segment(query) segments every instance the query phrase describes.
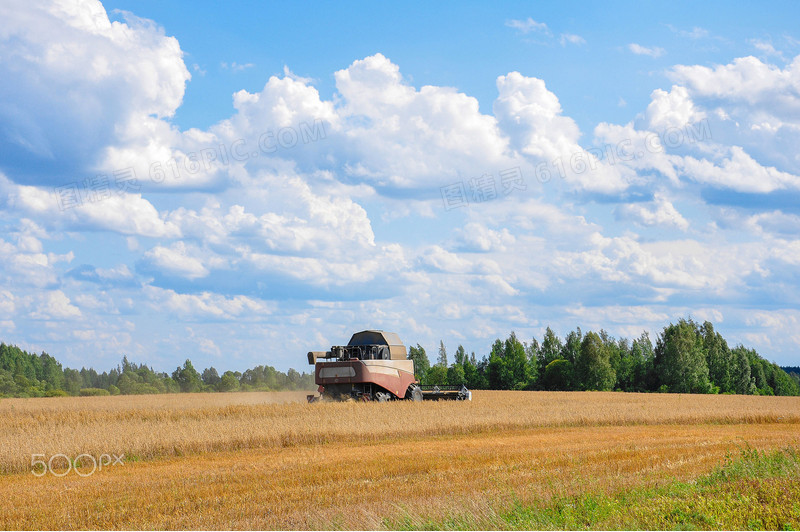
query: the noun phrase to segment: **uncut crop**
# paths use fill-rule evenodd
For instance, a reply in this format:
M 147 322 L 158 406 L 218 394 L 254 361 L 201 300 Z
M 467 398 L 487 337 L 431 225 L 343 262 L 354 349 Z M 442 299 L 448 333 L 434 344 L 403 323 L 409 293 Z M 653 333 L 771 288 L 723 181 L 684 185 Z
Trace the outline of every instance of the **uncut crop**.
M 800 423 L 800 397 L 775 397 L 553 392 L 484 392 L 475 392 L 473 402 L 393 402 L 382 404 L 342 403 L 305 403 L 301 393 L 256 393 L 57 398 L 45 399 L 5 399 L 0 402 L 0 471 L 7 473 L 29 471 L 34 452 L 50 456 L 61 453 L 72 457 L 80 455 L 123 454 L 130 460 L 148 459 L 214 451 L 287 447 L 296 445 L 354 441 L 367 442 L 400 438 L 475 434 L 540 427 L 578 427 L 628 425 Z

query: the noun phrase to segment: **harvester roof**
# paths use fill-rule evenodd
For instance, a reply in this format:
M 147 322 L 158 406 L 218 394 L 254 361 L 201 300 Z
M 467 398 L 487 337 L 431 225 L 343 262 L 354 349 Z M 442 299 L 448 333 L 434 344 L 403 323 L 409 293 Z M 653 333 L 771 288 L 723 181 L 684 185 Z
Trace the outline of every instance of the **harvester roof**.
M 388 345 L 391 356 L 392 360 L 402 360 L 407 358 L 407 351 L 399 336 L 395 333 L 378 330 L 366 330 L 353 334 L 347 346 L 382 345 Z

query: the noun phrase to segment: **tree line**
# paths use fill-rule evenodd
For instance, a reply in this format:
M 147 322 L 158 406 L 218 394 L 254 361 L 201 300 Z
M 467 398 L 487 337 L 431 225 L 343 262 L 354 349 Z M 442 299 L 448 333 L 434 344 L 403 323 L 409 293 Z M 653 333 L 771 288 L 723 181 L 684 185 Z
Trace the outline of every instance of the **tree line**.
M 418 344 L 409 348 L 409 358 L 414 360 L 417 377 L 423 385 L 464 385 L 471 389 L 524 390 L 614 390 L 634 392 L 715 393 L 758 395 L 800 395 L 800 368 L 790 374 L 775 364 L 764 359 L 753 349 L 738 345 L 732 348 L 708 320 L 701 324 L 690 319 L 682 319 L 666 326 L 653 344 L 647 332 L 631 341 L 626 338 L 615 339 L 605 331 L 583 333 L 579 327 L 561 339 L 548 327 L 540 343 L 535 337 L 529 343 L 520 341 L 513 331 L 505 341 L 496 339 L 489 354 L 478 360 L 474 352 L 468 356 L 463 346 L 459 345 L 450 364 L 445 344 L 441 341 L 436 362 L 432 365 L 423 347 Z
M 541 341 L 535 338 L 529 343 L 520 341 L 513 331 L 505 341 L 497 339 L 488 354 L 479 359 L 459 344 L 451 364 L 445 346 L 441 341 L 435 365 L 431 364 L 424 348 L 419 345 L 409 347 L 409 358 L 414 360 L 416 375 L 423 385 L 465 385 L 470 389 L 523 390 L 615 390 L 635 392 L 722 393 L 758 395 L 800 395 L 800 367 L 781 368 L 761 357 L 755 350 L 739 345 L 732 348 L 710 322 L 698 323 L 690 319 L 682 319 L 665 327 L 653 345 L 647 331 L 630 342 L 627 338 L 614 339 L 605 331 L 583 333 L 579 327 L 561 339 L 548 327 Z M 285 373 L 270 366 L 260 365 L 242 372 L 226 371 L 220 374 L 213 366 L 197 372 L 189 359 L 171 373 L 157 372 L 148 366 L 129 362 L 126 356 L 115 369 L 101 373 L 91 368 L 78 370 L 64 367 L 53 357 L 43 352 L 39 356 L 0 342 L 0 397 L 23 397 L 249 391 L 310 390 L 315 388 L 313 375 L 291 369 Z
M 189 359 L 170 374 L 155 371 L 150 367 L 129 362 L 127 357 L 123 357 L 121 364 L 112 370 L 99 373 L 91 368 L 78 370 L 64 367 L 53 357 L 43 352 L 39 355 L 27 352 L 16 347 L 0 343 L 0 397 L 23 397 L 155 394 L 162 393 L 197 392 L 260 391 L 309 390 L 314 388 L 314 376 L 291 369 L 285 373 L 270 366 L 259 365 L 244 372 L 225 371 L 221 376 L 213 366 L 198 373 Z

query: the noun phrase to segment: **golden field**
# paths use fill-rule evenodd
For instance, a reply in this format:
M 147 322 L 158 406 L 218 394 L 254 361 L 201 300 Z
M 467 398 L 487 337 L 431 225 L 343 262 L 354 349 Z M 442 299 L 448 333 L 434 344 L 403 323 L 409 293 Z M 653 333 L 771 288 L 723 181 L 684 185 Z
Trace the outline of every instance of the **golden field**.
M 800 446 L 800 398 L 775 397 L 555 392 L 475 392 L 472 402 L 315 403 L 306 405 L 304 393 L 251 393 L 0 400 L 0 522 L 3 528 L 383 528 L 405 517 L 418 524 L 460 513 L 488 516 L 506 504 L 539 502 L 558 496 L 588 491 L 609 493 L 633 487 L 654 486 L 677 479 L 688 480 L 708 472 L 736 448 L 770 449 Z M 126 462 L 81 478 L 73 470 L 63 477 L 31 474 L 31 454 L 79 456 L 124 453 Z

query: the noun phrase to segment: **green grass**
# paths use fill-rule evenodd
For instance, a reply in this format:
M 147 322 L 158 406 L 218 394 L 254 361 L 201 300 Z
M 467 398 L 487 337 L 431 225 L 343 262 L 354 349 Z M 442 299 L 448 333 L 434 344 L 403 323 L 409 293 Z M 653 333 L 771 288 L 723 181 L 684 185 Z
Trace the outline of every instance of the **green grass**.
M 795 530 L 800 529 L 800 453 L 792 448 L 768 453 L 746 448 L 736 457 L 731 456 L 711 473 L 692 482 L 675 482 L 666 486 L 628 490 L 614 495 L 592 494 L 556 498 L 541 504 L 525 505 L 517 502 L 501 510 L 491 509 L 483 515 L 459 514 L 440 520 L 424 520 L 408 515 L 385 521 L 385 527 L 392 529 L 433 529 L 452 530 L 475 529 L 563 529 L 692 530 L 696 529 Z

